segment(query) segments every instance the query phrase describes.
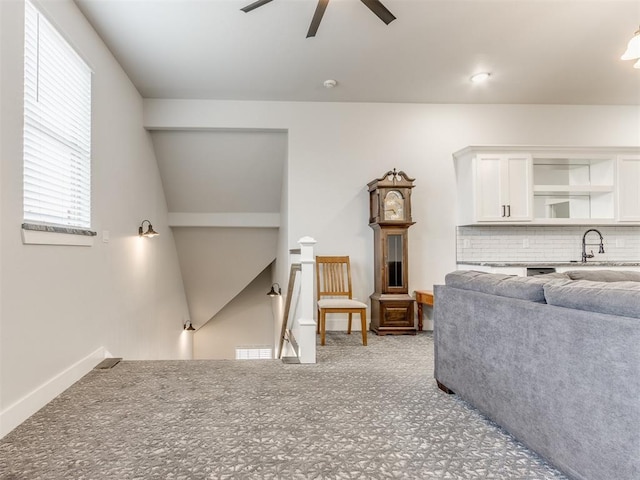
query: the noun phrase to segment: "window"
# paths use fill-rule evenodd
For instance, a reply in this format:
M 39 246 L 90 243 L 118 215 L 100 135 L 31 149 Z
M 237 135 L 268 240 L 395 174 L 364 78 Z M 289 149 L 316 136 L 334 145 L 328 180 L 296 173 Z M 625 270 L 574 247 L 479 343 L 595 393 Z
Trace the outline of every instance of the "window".
M 33 230 L 34 224 L 48 226 L 47 230 L 73 233 L 94 234 L 87 231 L 91 226 L 91 71 L 78 55 L 31 3 L 26 0 L 25 7 L 24 111 L 24 167 L 23 182 L 24 228 Z

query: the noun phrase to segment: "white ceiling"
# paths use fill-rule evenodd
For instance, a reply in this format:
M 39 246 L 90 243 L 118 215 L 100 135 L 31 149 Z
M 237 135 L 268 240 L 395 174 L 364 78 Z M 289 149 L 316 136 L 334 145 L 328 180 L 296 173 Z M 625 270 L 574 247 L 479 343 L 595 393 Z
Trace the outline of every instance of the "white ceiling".
M 254 0 L 74 0 L 130 76 L 143 97 L 252 100 L 455 103 L 590 104 L 640 105 L 640 70 L 618 59 L 640 23 L 640 0 L 381 0 L 398 19 L 386 26 L 358 0 L 330 0 L 316 38 L 305 38 L 317 0 L 275 0 L 247 14 L 239 10 Z M 468 81 L 471 74 L 484 69 L 493 73 L 489 83 L 475 86 Z M 338 87 L 329 90 L 322 86 L 324 79 L 337 79 Z

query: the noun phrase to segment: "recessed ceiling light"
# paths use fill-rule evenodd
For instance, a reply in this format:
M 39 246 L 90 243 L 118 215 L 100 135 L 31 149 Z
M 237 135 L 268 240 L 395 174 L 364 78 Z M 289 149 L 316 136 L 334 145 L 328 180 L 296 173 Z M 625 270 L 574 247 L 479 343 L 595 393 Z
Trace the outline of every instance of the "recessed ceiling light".
M 480 83 L 484 82 L 490 78 L 491 74 L 492 73 L 486 72 L 480 72 L 475 74 L 470 77 L 471 82 L 476 83 Z
M 333 88 L 337 85 L 337 81 L 333 79 L 327 79 L 329 80 L 325 80 L 323 84 L 325 88 L 329 89 Z

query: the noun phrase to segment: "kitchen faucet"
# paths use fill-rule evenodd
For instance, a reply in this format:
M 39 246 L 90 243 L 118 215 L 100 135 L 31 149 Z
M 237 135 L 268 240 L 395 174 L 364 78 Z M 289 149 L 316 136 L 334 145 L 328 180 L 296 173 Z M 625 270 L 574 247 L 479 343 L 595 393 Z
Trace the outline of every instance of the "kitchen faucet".
M 595 229 L 588 229 L 584 234 L 582 240 L 582 263 L 586 263 L 588 258 L 594 258 L 593 249 L 588 255 L 586 252 L 586 245 L 599 245 L 599 254 L 605 253 L 603 242 L 603 236 L 599 230 Z M 595 232 L 599 235 L 600 239 L 600 244 L 586 244 L 586 235 L 591 232 Z

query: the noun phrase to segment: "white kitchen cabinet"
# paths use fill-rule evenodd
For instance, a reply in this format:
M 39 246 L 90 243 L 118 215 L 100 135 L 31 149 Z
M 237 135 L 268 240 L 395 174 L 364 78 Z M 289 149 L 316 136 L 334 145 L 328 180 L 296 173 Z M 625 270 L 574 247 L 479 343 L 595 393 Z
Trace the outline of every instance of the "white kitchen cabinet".
M 619 155 L 617 164 L 618 179 L 618 220 L 621 222 L 640 222 L 640 155 Z
M 527 154 L 508 154 L 490 155 L 482 154 L 475 157 L 476 221 L 481 222 L 489 221 L 494 222 L 528 221 L 532 219 L 531 193 L 532 189 L 532 157 Z
M 594 152 L 569 152 L 560 157 L 557 153 L 540 153 L 534 157 L 534 219 L 548 222 L 583 221 L 591 223 L 611 223 L 615 221 L 615 162 L 615 154 Z
M 458 213 L 459 224 L 525 222 L 532 220 L 532 156 L 525 152 L 503 152 L 493 153 L 485 152 L 477 153 L 471 148 L 454 154 L 456 164 L 458 199 L 459 204 Z
M 640 224 L 640 147 L 551 147 L 529 146 L 470 146 L 453 154 L 456 171 L 458 202 L 458 225 L 494 225 L 503 224 L 552 225 L 589 225 Z

